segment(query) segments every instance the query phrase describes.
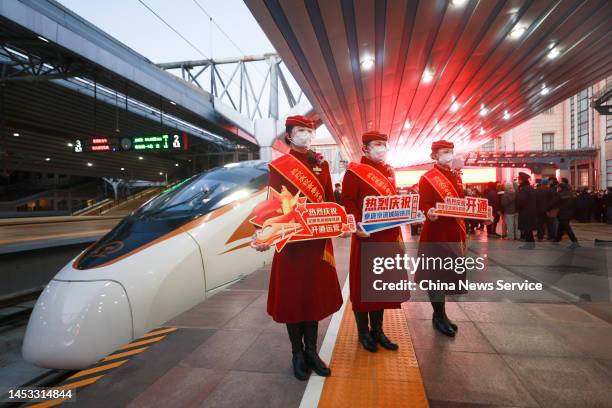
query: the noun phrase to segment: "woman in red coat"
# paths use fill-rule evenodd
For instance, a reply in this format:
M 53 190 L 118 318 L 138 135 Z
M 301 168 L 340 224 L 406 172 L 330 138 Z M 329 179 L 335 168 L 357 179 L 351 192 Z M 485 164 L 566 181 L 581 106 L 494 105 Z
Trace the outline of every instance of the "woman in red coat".
M 388 350 L 397 350 L 398 346 L 387 338 L 383 331 L 383 323 L 384 309 L 401 308 L 401 302 L 368 302 L 362 301 L 361 290 L 362 282 L 361 259 L 363 246 L 369 243 L 383 243 L 397 244 L 393 248 L 385 246 L 384 251 L 388 251 L 395 253 L 403 253 L 403 242 L 399 226 L 369 234 L 360 229 L 353 235 L 351 243 L 350 264 L 350 298 L 357 325 L 359 341 L 365 349 L 371 352 L 377 351 L 377 343 Z M 344 177 L 342 187 L 342 203 L 348 214 L 353 214 L 357 222 L 362 221 L 362 210 L 365 197 L 370 196 L 381 196 L 397 194 L 395 187 L 395 176 L 392 167 L 385 163 L 387 148 L 387 135 L 374 131 L 365 133 L 362 137 L 364 155 L 359 163 L 350 163 Z
M 465 256 L 466 238 L 466 230 L 464 218 L 439 217 L 432 213 L 437 202 L 444 202 L 444 197 L 448 196 L 463 198 L 464 194 L 461 177 L 453 155 L 454 143 L 443 140 L 433 142 L 431 149 L 431 158 L 436 161 L 434 167 L 425 173 L 421 178 L 419 182 L 420 208 L 427 217 L 420 237 L 418 254 L 422 254 L 427 258 L 453 258 Z M 458 328 L 456 324 L 449 320 L 445 312 L 445 295 L 465 293 L 467 292 L 458 288 L 459 281 L 465 281 L 465 273 L 459 274 L 452 270 L 434 268 L 419 268 L 415 275 L 415 281 L 419 284 L 423 281 L 450 283 L 455 284 L 456 290 L 452 291 L 434 290 L 429 290 L 428 294 L 434 311 L 432 321 L 434 328 L 446 336 L 454 337 Z
M 332 244 L 330 238 L 288 243 L 281 251 L 274 254 L 269 285 L 267 310 L 276 322 L 286 324 L 292 347 L 294 375 L 302 381 L 307 378 L 309 368 L 322 376 L 329 376 L 331 371 L 317 354 L 317 343 L 318 321 L 337 311 L 342 304 L 341 292 L 336 272 Z M 308 147 L 314 134 L 314 123 L 303 116 L 292 116 L 286 119 L 286 135 L 285 140 L 291 147 L 290 153 L 270 162 L 269 186 L 280 192 L 284 186 L 293 196 L 299 191 L 312 202 L 334 202 L 333 186 L 327 162 L 319 159 Z M 269 250 L 270 245 L 253 245 L 257 251 Z M 294 177 L 299 172 L 299 178 Z

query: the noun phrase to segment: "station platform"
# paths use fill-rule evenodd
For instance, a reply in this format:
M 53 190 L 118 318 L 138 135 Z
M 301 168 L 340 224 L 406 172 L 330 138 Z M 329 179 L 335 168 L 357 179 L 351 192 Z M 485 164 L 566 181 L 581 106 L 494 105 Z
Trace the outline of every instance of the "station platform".
M 0 220 L 0 254 L 12 253 L 47 248 L 93 242 L 105 234 L 122 220 L 123 215 L 115 216 L 72 216 L 38 217 L 4 219 Z
M 343 308 L 319 324 L 320 356 L 331 365 L 332 375 L 326 378 L 313 375 L 305 382 L 295 380 L 291 367 L 291 350 L 285 326 L 274 322 L 266 312 L 269 267 L 264 267 L 140 338 L 122 347 L 95 365 L 72 376 L 60 387 L 77 389 L 77 400 L 64 406 L 91 407 L 380 407 L 492 408 L 497 407 L 612 407 L 612 309 L 609 301 L 589 305 L 593 310 L 563 298 L 561 279 L 558 293 L 553 291 L 538 301 L 460 301 L 447 303 L 448 316 L 460 326 L 456 338 L 446 338 L 432 329 L 431 305 L 418 296 L 385 314 L 385 332 L 401 346 L 397 352 L 382 350 L 370 354 L 359 346 L 348 296 L 347 276 L 349 240 L 335 239 L 334 244 L 338 274 L 345 301 Z M 490 241 L 488 246 L 502 245 L 505 249 L 502 269 L 508 273 L 525 262 L 525 251 L 515 250 L 514 242 Z M 604 225 L 582 229 L 575 227 L 580 239 L 594 236 L 610 238 L 611 227 Z M 544 251 L 528 251 L 536 263 Z M 50 401 L 37 407 L 60 405 L 62 401 Z

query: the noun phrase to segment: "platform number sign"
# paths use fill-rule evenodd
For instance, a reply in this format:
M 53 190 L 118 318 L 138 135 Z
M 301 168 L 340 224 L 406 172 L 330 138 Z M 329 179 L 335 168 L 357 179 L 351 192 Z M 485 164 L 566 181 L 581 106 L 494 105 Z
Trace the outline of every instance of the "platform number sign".
M 171 135 L 167 134 L 139 136 L 131 136 L 110 138 L 97 136 L 85 139 L 76 139 L 73 144 L 74 146 L 74 152 L 79 153 L 83 152 L 122 151 L 158 151 L 187 150 L 187 134 L 183 133 L 182 135 L 176 134 Z

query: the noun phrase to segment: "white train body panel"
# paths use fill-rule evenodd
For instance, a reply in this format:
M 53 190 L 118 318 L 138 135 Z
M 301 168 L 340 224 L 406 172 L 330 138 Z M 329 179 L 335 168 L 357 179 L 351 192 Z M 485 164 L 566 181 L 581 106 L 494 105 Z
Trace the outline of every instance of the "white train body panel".
M 146 229 L 132 233 L 131 227 L 137 224 L 127 224 L 125 240 L 100 240 L 60 270 L 38 299 L 29 321 L 23 345 L 23 355 L 26 360 L 36 365 L 50 368 L 77 369 L 85 367 L 196 305 L 213 293 L 271 261 L 273 252 L 258 253 L 248 246 L 252 231 L 248 218 L 255 205 L 266 198 L 265 190 L 237 190 L 240 199 L 235 199 L 230 194 L 228 203 L 203 215 L 155 236 L 155 239 L 144 240 L 136 234 L 147 234 Z M 78 262 L 87 259 L 86 266 Z

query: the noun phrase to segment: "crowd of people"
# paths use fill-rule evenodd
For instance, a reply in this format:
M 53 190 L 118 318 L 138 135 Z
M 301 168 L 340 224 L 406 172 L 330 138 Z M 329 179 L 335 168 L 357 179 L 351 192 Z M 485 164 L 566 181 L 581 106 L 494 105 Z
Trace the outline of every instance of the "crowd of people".
M 566 233 L 572 242 L 570 249 L 580 246 L 570 224 L 573 219 L 582 222 L 606 222 L 612 224 L 612 186 L 606 190 L 594 191 L 586 189 L 572 189 L 567 179 L 563 178 L 559 181 L 554 177 L 539 179 L 532 185 L 528 174 L 521 172 L 516 181 L 503 184 L 489 183 L 483 193 L 472 187 L 468 187 L 465 191 L 466 196 L 475 196 L 487 198 L 494 215 L 494 222 L 486 227 L 488 236 L 525 241 L 524 250 L 533 248 L 536 240 L 559 242 Z M 466 227 L 471 234 L 477 229 L 484 229 L 484 225 L 475 220 L 466 220 Z M 497 233 L 500 220 L 502 224 L 499 230 L 502 234 Z

